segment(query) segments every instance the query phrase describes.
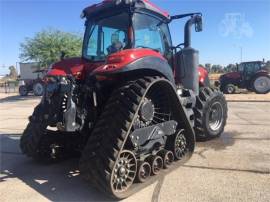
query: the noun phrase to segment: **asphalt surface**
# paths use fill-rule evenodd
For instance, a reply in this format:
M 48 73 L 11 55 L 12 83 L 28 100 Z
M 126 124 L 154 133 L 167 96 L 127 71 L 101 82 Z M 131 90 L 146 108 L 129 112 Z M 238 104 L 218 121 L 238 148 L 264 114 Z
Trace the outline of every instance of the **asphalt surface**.
M 167 201 L 214 201 L 212 202 L 221 201 L 270 201 L 270 102 L 250 103 L 252 102 L 233 102 L 229 104 L 229 119 L 224 133 L 220 138 L 207 142 L 203 142 L 197 143 L 196 149 L 194 154 L 190 161 L 183 166 L 175 170 L 158 181 L 123 201 Z M 30 159 L 21 154 L 19 147 L 19 139 L 23 129 L 27 123 L 27 118 L 32 112 L 33 108 L 38 102 L 38 98 L 29 97 L 25 98 L 15 96 L 6 98 L 0 98 L 0 149 L 1 153 L 0 172 L 0 201 L 7 201 L 106 201 L 110 200 L 81 179 L 78 169 L 78 159 L 73 159 L 64 161 L 57 164 L 50 165 L 35 163 Z

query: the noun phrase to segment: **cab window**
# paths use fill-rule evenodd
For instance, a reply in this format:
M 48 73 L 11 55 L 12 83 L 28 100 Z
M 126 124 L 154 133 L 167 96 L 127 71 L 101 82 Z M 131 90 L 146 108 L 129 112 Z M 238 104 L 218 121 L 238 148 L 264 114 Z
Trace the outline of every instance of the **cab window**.
M 129 27 L 128 13 L 122 13 L 108 18 L 101 19 L 94 21 L 92 21 L 87 24 L 85 37 L 84 39 L 83 54 L 84 58 L 95 61 L 105 60 L 108 55 L 115 53 L 128 48 L 128 44 L 127 31 Z
M 162 22 L 158 19 L 154 17 L 145 14 L 139 13 L 135 13 L 133 17 L 134 34 L 135 34 L 134 44 L 134 48 L 149 48 L 159 52 L 165 56 L 167 56 L 170 51 L 171 41 L 167 24 L 166 24 Z

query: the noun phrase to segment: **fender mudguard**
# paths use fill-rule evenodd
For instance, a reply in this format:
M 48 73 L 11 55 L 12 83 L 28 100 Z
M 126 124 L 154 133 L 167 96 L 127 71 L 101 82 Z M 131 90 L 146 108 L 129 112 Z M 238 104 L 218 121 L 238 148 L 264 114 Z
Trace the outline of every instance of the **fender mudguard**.
M 98 75 L 111 76 L 115 76 L 119 74 L 129 76 L 129 75 L 138 74 L 142 73 L 145 77 L 145 73 L 150 72 L 160 76 L 163 76 L 174 84 L 175 83 L 173 71 L 167 61 L 158 57 L 152 56 L 146 56 L 135 60 L 121 68 L 113 70 L 114 71 L 104 72 L 97 72 Z

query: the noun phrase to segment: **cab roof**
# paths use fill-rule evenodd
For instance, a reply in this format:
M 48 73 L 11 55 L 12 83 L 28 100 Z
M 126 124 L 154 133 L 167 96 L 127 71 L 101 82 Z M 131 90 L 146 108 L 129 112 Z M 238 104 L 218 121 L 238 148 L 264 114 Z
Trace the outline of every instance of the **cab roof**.
M 86 17 L 89 18 L 94 17 L 102 13 L 110 12 L 112 10 L 123 8 L 133 7 L 134 8 L 143 9 L 159 16 L 166 19 L 166 20 L 170 20 L 170 16 L 167 12 L 162 10 L 148 0 L 105 0 L 100 3 L 96 4 L 95 4 L 84 9 L 83 12 L 82 17 Z

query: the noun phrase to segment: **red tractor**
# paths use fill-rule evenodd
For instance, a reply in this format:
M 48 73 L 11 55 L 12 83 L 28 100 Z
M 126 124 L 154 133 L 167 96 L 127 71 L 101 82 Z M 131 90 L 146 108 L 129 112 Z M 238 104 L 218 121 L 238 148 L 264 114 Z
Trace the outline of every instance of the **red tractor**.
M 239 64 L 239 66 L 237 63 L 237 71 L 228 73 L 225 74 L 220 77 L 219 82 L 220 87 L 221 91 L 222 91 L 227 94 L 232 94 L 236 92 L 236 87 L 250 90 L 255 92 L 259 94 L 265 94 L 269 92 L 270 90 L 270 74 L 269 70 L 266 69 L 265 66 L 264 62 L 258 61 L 252 61 L 250 62 L 244 62 Z
M 85 26 L 86 27 L 82 51 L 82 57 L 66 59 L 54 64 L 47 74 L 45 93 L 41 102 L 35 109 L 22 136 L 20 144 L 23 153 L 37 160 L 52 161 L 76 154 L 80 154 L 80 170 L 82 175 L 95 186 L 115 198 L 124 198 L 157 179 L 165 171 L 170 171 L 188 160 L 194 151 L 195 143 L 195 137 L 202 139 L 207 139 L 219 136 L 223 132 L 227 117 L 227 103 L 222 93 L 209 87 L 209 82 L 206 70 L 202 68 L 198 69 L 198 52 L 191 47 L 191 30 L 194 24 L 197 32 L 202 30 L 202 18 L 200 13 L 194 13 L 171 16 L 159 9 L 147 0 L 115 1 L 106 0 L 101 3 L 83 9 L 82 17 L 86 19 Z M 168 26 L 170 22 L 185 17 L 190 17 L 185 26 L 185 35 L 183 43 L 173 47 Z

